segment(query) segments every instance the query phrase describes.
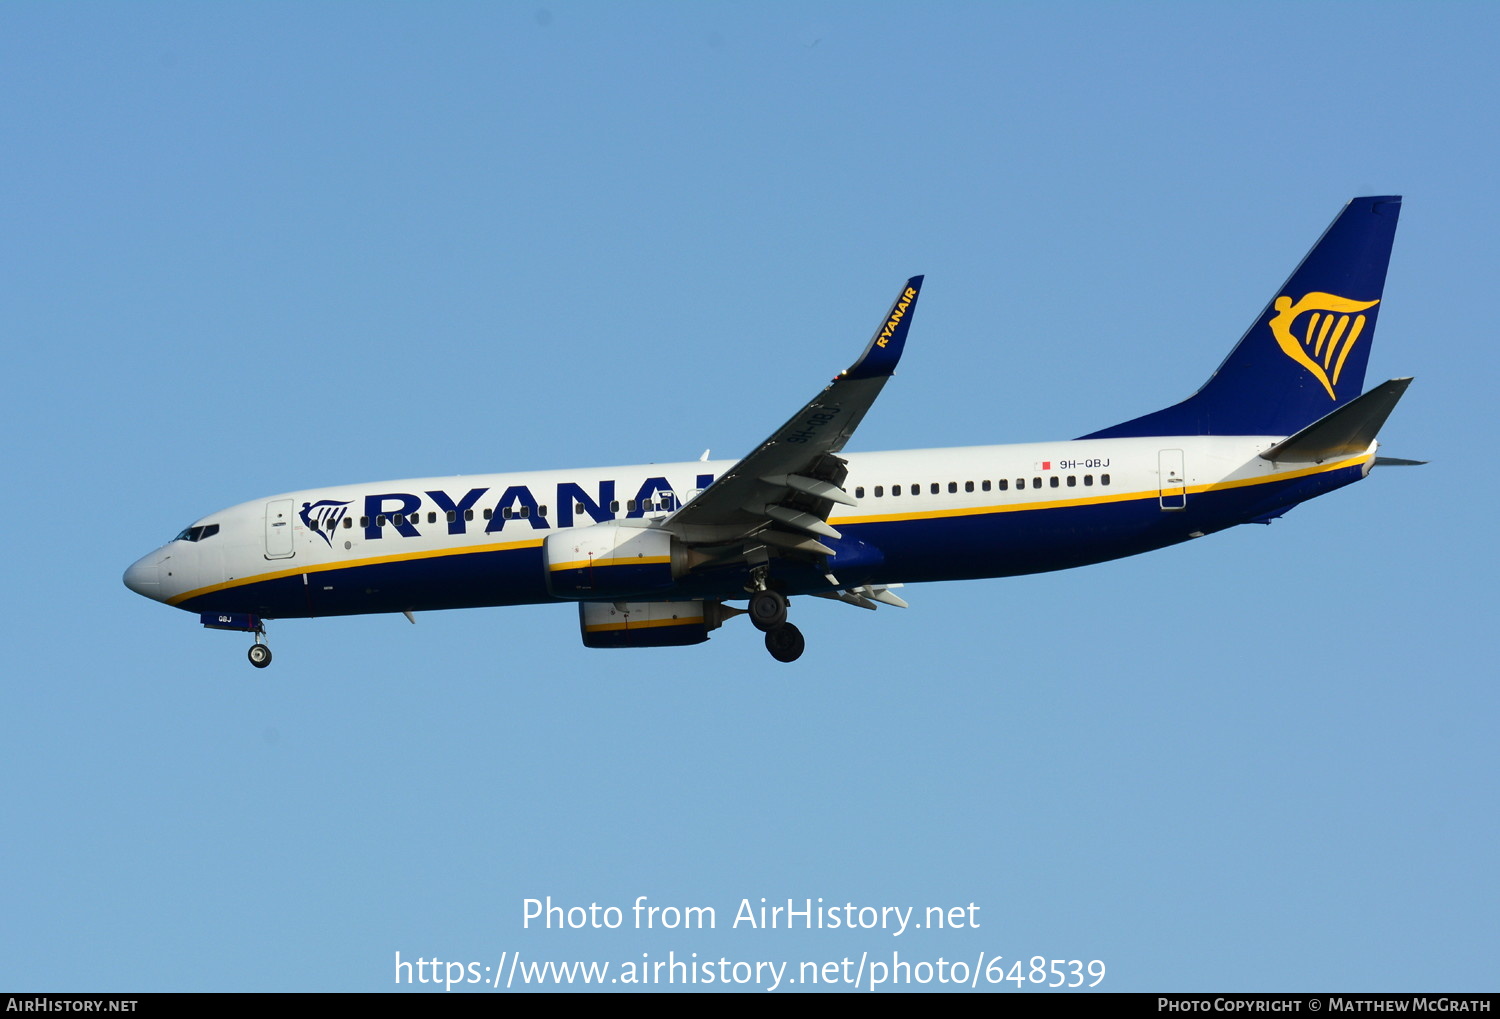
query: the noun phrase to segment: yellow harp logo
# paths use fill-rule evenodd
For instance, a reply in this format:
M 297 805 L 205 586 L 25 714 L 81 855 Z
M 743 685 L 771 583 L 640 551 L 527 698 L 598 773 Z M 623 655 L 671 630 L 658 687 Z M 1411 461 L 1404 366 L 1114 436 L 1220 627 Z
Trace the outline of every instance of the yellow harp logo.
M 1380 300 L 1358 301 L 1323 292 L 1310 292 L 1294 303 L 1288 296 L 1278 296 L 1274 303 L 1277 314 L 1269 320 L 1269 325 L 1282 351 L 1313 374 L 1322 384 L 1332 399 L 1337 399 L 1335 391 L 1344 363 L 1362 333 L 1366 323 L 1366 316 L 1360 313 L 1378 304 Z

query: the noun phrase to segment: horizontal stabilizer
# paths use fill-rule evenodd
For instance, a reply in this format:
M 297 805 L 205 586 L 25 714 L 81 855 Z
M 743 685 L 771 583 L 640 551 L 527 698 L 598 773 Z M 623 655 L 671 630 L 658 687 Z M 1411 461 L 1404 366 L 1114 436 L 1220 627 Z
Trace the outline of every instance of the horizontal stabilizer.
M 1377 456 L 1374 462 L 1374 466 L 1407 466 L 1426 465 L 1429 461 L 1407 459 L 1391 457 L 1381 457 Z
M 1317 463 L 1343 456 L 1355 455 L 1366 451 L 1412 380 L 1407 378 L 1389 380 L 1332 412 L 1261 454 L 1261 458 L 1275 462 L 1306 462 Z

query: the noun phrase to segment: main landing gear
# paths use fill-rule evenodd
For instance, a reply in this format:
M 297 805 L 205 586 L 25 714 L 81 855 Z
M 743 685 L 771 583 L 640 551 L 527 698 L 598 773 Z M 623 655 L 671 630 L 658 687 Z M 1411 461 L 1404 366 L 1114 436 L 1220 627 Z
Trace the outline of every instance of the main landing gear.
M 765 645 L 772 657 L 781 662 L 788 663 L 795 661 L 801 656 L 805 648 L 805 640 L 799 629 L 794 625 L 788 622 L 765 632 Z
M 749 617 L 754 626 L 765 633 L 765 644 L 768 652 L 778 661 L 789 663 L 799 659 L 805 648 L 805 639 L 798 628 L 787 621 L 788 611 L 788 599 L 778 591 L 763 588 L 751 594 L 749 605 Z

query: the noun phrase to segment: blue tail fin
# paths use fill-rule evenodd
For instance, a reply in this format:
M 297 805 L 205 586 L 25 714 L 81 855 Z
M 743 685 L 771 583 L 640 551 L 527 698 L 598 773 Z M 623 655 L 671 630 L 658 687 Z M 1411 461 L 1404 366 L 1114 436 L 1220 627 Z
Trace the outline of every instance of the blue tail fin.
M 1355 198 L 1345 207 L 1213 375 L 1195 395 L 1180 403 L 1082 437 L 1103 438 L 1173 435 L 1290 435 L 1360 396 L 1401 204 L 1400 196 Z

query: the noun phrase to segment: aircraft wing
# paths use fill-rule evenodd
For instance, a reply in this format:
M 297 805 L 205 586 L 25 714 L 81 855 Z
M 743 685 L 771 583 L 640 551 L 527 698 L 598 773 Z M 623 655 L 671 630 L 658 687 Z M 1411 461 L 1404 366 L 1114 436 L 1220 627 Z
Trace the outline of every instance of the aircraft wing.
M 841 486 L 847 474 L 846 462 L 837 457 L 882 389 L 900 359 L 923 280 L 918 275 L 908 280 L 858 360 L 762 443 L 684 507 L 660 522 L 692 544 L 730 543 L 752 535 L 765 544 L 807 553 L 832 554 L 817 538 L 840 537 L 826 522 L 834 504 L 856 504 Z

